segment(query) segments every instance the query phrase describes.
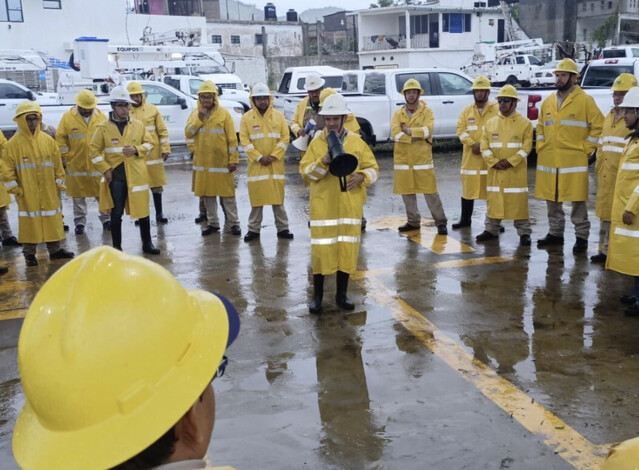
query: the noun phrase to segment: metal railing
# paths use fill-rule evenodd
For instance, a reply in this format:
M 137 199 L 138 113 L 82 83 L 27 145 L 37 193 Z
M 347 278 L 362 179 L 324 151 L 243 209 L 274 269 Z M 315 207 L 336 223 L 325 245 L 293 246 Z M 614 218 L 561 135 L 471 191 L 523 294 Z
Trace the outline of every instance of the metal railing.
M 380 35 L 362 36 L 360 44 L 360 50 L 366 52 L 399 49 L 405 49 L 408 47 L 406 37 L 402 35 L 398 35 L 378 34 Z M 410 40 L 410 45 L 411 49 L 418 48 L 424 48 L 437 47 L 437 45 L 431 45 L 429 34 L 414 34 Z

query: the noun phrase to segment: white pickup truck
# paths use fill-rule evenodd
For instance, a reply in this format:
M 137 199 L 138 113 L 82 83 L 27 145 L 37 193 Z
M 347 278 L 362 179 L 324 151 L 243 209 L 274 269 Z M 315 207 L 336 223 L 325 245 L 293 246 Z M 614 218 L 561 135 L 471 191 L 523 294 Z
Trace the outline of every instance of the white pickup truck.
M 486 75 L 491 81 L 494 86 L 505 85 L 503 84 L 530 86 L 535 74 L 543 65 L 541 61 L 535 56 L 531 54 L 510 54 L 500 58 L 495 62 L 490 62 L 462 67 L 462 71 L 473 77 L 481 75 Z
M 200 86 L 206 79 L 201 76 L 183 75 L 166 75 L 161 78 L 162 82 L 196 99 L 197 99 L 197 92 Z M 218 85 L 220 99 L 226 102 L 234 101 L 240 103 L 243 107 L 245 112 L 251 110 L 250 93 L 246 91 L 226 88 Z
M 167 125 L 170 140 L 172 144 L 185 144 L 184 127 L 192 111 L 197 108 L 197 101 L 190 96 L 183 93 L 164 83 L 152 81 L 139 81 L 146 93 L 148 102 L 157 106 L 161 113 Z M 35 94 L 26 88 L 14 82 L 0 80 L 0 128 L 5 134 L 14 132 L 18 128 L 13 120 L 16 106 L 22 101 L 35 99 Z M 43 112 L 43 123 L 57 127 L 63 114 L 69 109 L 72 103 L 51 105 L 47 104 L 41 104 Z M 233 101 L 220 100 L 220 105 L 224 107 L 230 112 L 237 130 L 239 133 L 239 125 L 244 109 L 240 103 Z M 106 96 L 98 96 L 100 109 L 107 114 L 111 109 L 109 104 L 105 102 L 107 98 Z M 5 89 L 10 89 L 8 96 L 1 91 Z

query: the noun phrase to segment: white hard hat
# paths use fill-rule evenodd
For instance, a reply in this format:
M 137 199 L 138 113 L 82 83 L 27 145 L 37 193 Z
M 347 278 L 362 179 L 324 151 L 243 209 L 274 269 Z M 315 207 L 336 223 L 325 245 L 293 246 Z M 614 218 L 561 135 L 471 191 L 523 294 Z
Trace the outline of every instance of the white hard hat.
M 258 97 L 271 96 L 270 90 L 269 90 L 268 86 L 263 83 L 256 83 L 253 87 L 251 92 L 251 96 L 254 97 Z
M 345 100 L 343 96 L 338 93 L 329 96 L 325 99 L 321 111 L 318 113 L 321 115 L 348 115 L 352 112 L 348 108 Z
M 311 73 L 306 77 L 305 82 L 304 89 L 308 91 L 313 91 L 322 88 L 325 83 L 325 79 L 321 78 L 319 74 L 315 73 Z
M 135 104 L 135 102 L 130 99 L 130 95 L 127 89 L 123 86 L 115 86 L 111 91 L 109 97 L 109 102 L 112 103 L 123 103 L 121 102 Z
M 639 108 L 639 87 L 633 87 L 628 91 L 624 97 L 623 102 L 618 107 L 631 108 Z

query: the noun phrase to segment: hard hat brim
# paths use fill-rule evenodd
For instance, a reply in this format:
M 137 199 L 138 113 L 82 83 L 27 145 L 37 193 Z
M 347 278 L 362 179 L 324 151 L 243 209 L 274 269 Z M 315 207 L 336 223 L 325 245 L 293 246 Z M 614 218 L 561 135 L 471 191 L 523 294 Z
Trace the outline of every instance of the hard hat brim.
M 307 87 L 306 83 L 305 85 L 304 83 L 304 89 L 307 91 L 313 91 L 317 90 L 321 88 L 325 85 L 325 80 L 322 78 L 321 77 L 317 85 L 313 87 Z
M 138 104 L 132 100 L 128 99 L 111 99 L 110 98 L 109 103 L 113 104 L 117 103 L 121 103 Z

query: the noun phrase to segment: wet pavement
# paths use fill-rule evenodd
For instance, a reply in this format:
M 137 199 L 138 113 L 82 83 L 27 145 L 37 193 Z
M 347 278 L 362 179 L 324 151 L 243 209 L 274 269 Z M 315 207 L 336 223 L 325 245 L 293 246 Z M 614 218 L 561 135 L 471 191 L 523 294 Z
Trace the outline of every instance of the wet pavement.
M 450 231 L 460 212 L 459 147 L 438 146 L 435 161 L 440 191 L 449 220 L 449 237 L 438 236 L 423 198 L 418 202 L 424 218 L 421 231 L 400 235 L 395 228 L 405 222 L 402 198 L 392 194 L 392 155 L 387 151 L 376 151 L 382 175 L 370 191 L 365 213 L 369 223 L 360 250 L 359 273 L 350 280 L 349 295 L 356 305 L 355 312 L 343 312 L 333 305 L 334 276 L 327 277 L 323 316 L 310 315 L 307 306 L 311 293 L 310 240 L 307 226 L 308 192 L 298 174 L 295 156 L 287 157 L 287 210 L 295 240 L 277 240 L 271 209 L 266 208 L 261 238 L 248 243 L 228 232 L 202 237 L 192 219 L 197 215 L 197 201 L 190 192 L 191 170 L 189 162 L 171 162 L 164 196 L 169 225 L 151 228 L 162 255 L 150 258 L 168 268 L 184 285 L 220 292 L 231 299 L 242 315 L 242 333 L 229 351 L 230 362 L 225 376 L 216 380 L 217 419 L 209 454 L 213 463 L 239 468 L 320 469 L 596 469 L 612 443 L 639 435 L 638 319 L 625 318 L 617 296 L 631 291 L 631 279 L 589 263 L 589 256 L 597 253 L 598 223 L 593 214 L 589 253 L 572 255 L 573 231 L 568 219 L 565 247 L 537 250 L 534 241 L 547 233 L 545 203 L 530 199 L 534 246 L 522 248 L 511 221 L 499 240 L 477 245 L 473 237 L 483 230 L 485 203 L 476 204 L 472 228 Z M 18 249 L 0 249 L 0 262 L 12 264 L 10 273 L 0 278 L 0 469 L 17 469 L 11 455 L 11 432 L 23 399 L 16 366 L 16 346 L 22 319 L 39 286 L 64 263 L 47 261 L 45 252 L 39 252 L 40 266 L 26 269 Z M 77 253 L 110 241 L 109 233 L 102 233 L 94 204 L 85 235 L 67 234 L 67 246 Z M 244 234 L 249 210 L 245 163 L 237 175 L 237 201 Z M 123 250 L 142 254 L 137 228 L 126 218 L 123 229 Z M 67 224 L 72 221 L 71 200 L 64 206 Z M 11 210 L 12 226 L 16 228 L 17 210 Z

